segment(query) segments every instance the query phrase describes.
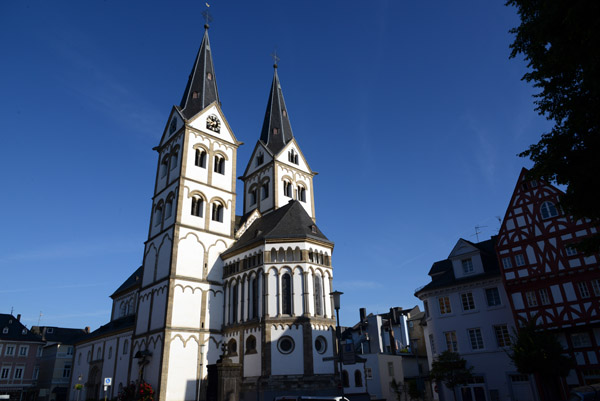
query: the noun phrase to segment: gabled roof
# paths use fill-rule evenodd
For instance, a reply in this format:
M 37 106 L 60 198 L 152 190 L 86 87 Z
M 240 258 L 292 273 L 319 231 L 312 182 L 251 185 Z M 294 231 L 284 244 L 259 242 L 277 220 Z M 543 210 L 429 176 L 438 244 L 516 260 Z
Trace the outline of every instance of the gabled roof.
M 42 342 L 42 338 L 29 330 L 15 317 L 11 314 L 0 314 L 0 340 L 9 341 L 27 341 Z M 5 328 L 7 332 L 5 334 Z
M 218 93 L 216 79 L 208 33 L 208 25 L 205 25 L 205 30 L 201 45 L 199 50 L 184 92 L 180 106 L 182 115 L 187 119 L 189 119 L 205 108 L 210 104 L 216 101 L 220 104 Z
M 320 230 L 309 216 L 300 202 L 296 200 L 291 200 L 288 204 L 273 211 L 257 219 L 245 232 L 234 245 L 221 255 L 223 259 L 235 251 L 255 243 L 261 243 L 268 240 L 285 239 L 312 239 L 334 245 Z
M 113 320 L 106 324 L 100 327 L 88 335 L 85 339 L 86 341 L 102 336 L 112 333 L 120 332 L 124 331 L 128 329 L 133 329 L 135 322 L 136 315 L 129 315 L 127 316 Z
M 67 328 L 48 326 L 33 326 L 31 331 L 41 336 L 44 341 L 72 345 L 90 334 L 84 329 Z
M 493 236 L 491 239 L 477 243 L 473 243 L 462 238 L 458 241 L 464 241 L 480 250 L 480 254 L 484 271 L 484 273 L 480 274 L 471 275 L 459 278 L 455 277 L 451 258 L 435 262 L 428 273 L 431 278 L 431 282 L 416 291 L 414 296 L 425 291 L 458 285 L 481 280 L 497 276 L 500 276 L 500 271 L 494 248 L 498 236 Z
M 274 155 L 278 154 L 281 150 L 293 137 L 291 126 L 289 118 L 277 72 L 277 66 L 275 63 L 274 68 L 274 74 L 261 134 L 260 139 L 263 143 Z
M 110 297 L 113 298 L 118 295 L 132 289 L 137 286 L 140 286 L 142 277 L 143 269 L 141 265 L 135 272 L 124 281 L 121 285 Z

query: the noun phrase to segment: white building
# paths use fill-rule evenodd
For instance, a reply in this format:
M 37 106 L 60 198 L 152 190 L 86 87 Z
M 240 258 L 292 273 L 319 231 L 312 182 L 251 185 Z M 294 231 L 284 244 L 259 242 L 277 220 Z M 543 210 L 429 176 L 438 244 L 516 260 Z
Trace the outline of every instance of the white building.
M 78 345 L 74 378 L 81 374 L 86 385 L 86 398 L 101 396 L 99 377 L 113 377 L 108 397 L 116 396 L 119 388 L 133 381 L 143 380 L 151 384 L 160 400 L 198 400 L 213 396 L 217 381 L 212 368 L 221 354 L 221 346 L 227 343 L 227 356 L 241 367 L 241 394 L 244 399 L 269 399 L 278 394 L 337 394 L 334 362 L 330 360 L 334 353 L 334 313 L 330 296 L 332 279 L 331 257 L 333 246 L 316 225 L 312 171 L 293 134 L 277 73 L 276 65 L 262 131 L 243 175 L 243 216 L 236 216 L 236 174 L 238 141 L 221 110 L 207 27 L 180 106 L 173 107 L 167 120 L 162 138 L 157 147 L 158 159 L 149 234 L 145 247 L 142 267 L 113 296 L 114 304 L 111 322 L 93 333 L 92 339 Z
M 534 382 L 529 377 L 519 374 L 507 355 L 507 350 L 510 345 L 514 327 L 514 322 L 510 306 L 504 289 L 494 248 L 496 236 L 488 241 L 473 243 L 460 238 L 447 259 L 434 263 L 429 272 L 431 282 L 415 292 L 415 296 L 423 301 L 426 314 L 424 332 L 430 366 L 437 355 L 446 350 L 457 352 L 467 361 L 467 366 L 472 366 L 474 378 L 468 385 L 455 390 L 459 401 L 497 401 L 512 400 L 519 401 L 534 400 Z M 434 397 L 447 401 L 454 399 L 451 391 L 440 383 L 437 387 L 438 392 L 434 392 Z

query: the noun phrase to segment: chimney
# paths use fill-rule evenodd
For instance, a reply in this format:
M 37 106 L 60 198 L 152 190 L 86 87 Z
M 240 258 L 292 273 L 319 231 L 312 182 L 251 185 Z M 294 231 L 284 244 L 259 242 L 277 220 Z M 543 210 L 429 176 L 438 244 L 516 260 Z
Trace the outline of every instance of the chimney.
M 17 321 L 20 321 L 21 317 L 21 314 L 18 314 L 17 317 Z
M 366 308 L 360 308 L 359 310 L 360 318 L 360 322 L 364 322 L 366 318 Z
M 85 328 L 85 333 L 88 334 L 90 333 L 90 328 L 91 327 L 87 326 Z

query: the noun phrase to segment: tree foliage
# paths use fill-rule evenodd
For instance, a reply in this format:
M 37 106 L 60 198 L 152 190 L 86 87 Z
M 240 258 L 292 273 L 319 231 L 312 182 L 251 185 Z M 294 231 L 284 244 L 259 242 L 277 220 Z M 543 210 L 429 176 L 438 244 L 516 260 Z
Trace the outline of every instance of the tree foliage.
M 430 371 L 430 377 L 435 381 L 442 381 L 449 389 L 453 389 L 457 386 L 467 384 L 468 380 L 472 378 L 472 373 L 473 367 L 466 368 L 466 361 L 458 353 L 449 351 L 443 351 L 432 364 L 432 367 Z
M 519 155 L 523 157 L 529 157 L 534 163 L 531 173 L 532 178 L 541 178 L 548 182 L 568 186 L 561 200 L 562 209 L 577 218 L 587 217 L 600 223 L 600 177 L 598 163 L 600 152 L 600 40 L 600 2 L 587 0 L 507 0 L 507 5 L 516 7 L 522 23 L 510 31 L 516 36 L 511 46 L 511 59 L 522 53 L 530 69 L 522 78 L 528 82 L 532 82 L 540 91 L 535 97 L 536 110 L 554 123 L 551 131 L 543 134 L 539 142 Z M 585 251 L 591 252 L 600 249 L 600 235 L 596 235 L 582 246 Z
M 565 351 L 552 332 L 537 327 L 534 322 L 531 321 L 524 326 L 518 329 L 513 338 L 509 356 L 520 373 L 527 374 L 538 374 L 541 378 L 553 380 L 559 377 L 566 377 L 575 364 L 571 358 L 563 354 Z

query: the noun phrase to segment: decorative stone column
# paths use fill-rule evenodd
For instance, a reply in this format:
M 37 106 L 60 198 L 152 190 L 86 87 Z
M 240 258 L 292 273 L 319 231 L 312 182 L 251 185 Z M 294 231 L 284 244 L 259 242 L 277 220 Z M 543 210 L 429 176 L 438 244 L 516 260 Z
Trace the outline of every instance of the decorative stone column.
M 218 379 L 217 401 L 238 401 L 240 398 L 240 394 L 242 374 L 242 364 L 233 363 L 230 358 L 226 358 L 218 363 L 217 361 Z

